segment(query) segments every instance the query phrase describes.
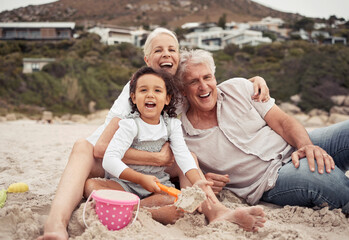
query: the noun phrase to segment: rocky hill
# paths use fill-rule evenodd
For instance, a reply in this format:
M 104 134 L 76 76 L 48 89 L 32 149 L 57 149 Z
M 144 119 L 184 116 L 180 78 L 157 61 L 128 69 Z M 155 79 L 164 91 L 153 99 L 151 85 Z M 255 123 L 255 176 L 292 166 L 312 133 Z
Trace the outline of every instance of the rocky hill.
M 89 26 L 99 23 L 120 25 L 125 26 L 149 25 L 153 24 L 171 27 L 177 27 L 186 22 L 201 21 L 208 21 L 217 22 L 220 17 L 226 13 L 226 21 L 241 21 L 258 20 L 266 16 L 279 17 L 285 20 L 290 21 L 300 18 L 300 15 L 277 11 L 254 2 L 250 0 L 219 0 L 215 1 L 205 0 L 101 0 L 97 1 L 93 0 L 61 0 L 48 4 L 24 7 L 8 11 L 4 11 L 0 13 L 0 22 L 37 21 L 75 21 L 78 25 Z

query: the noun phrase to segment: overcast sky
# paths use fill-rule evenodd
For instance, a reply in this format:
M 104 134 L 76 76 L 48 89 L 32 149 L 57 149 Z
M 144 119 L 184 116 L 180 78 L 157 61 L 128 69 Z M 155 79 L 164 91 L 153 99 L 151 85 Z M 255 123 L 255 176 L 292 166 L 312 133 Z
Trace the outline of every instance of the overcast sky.
M 266 6 L 285 12 L 298 13 L 305 16 L 309 17 L 313 17 L 328 18 L 332 15 L 336 15 L 339 19 L 342 17 L 349 21 L 349 0 L 252 0 Z
M 342 17 L 349 21 L 349 0 L 252 0 L 254 1 L 275 9 L 280 10 L 286 12 L 298 13 L 305 16 L 310 17 L 314 17 L 327 18 L 332 15 L 336 15 L 338 17 Z M 57 1 L 55 0 L 0 0 L 0 12 L 6 10 L 11 10 L 16 8 L 23 7 L 29 5 L 34 5 L 47 3 Z

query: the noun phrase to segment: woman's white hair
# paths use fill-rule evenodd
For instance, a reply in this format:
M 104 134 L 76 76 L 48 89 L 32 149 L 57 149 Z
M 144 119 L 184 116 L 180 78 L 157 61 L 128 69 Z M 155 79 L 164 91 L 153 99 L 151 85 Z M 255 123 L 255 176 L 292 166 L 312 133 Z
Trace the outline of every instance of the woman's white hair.
M 177 73 L 178 78 L 182 81 L 183 78 L 187 70 L 188 65 L 191 64 L 195 65 L 204 64 L 210 69 L 214 76 L 216 67 L 211 53 L 207 51 L 199 49 L 196 50 L 182 50 L 180 54 L 180 61 Z
M 166 34 L 172 37 L 175 41 L 177 45 L 177 50 L 179 50 L 179 43 L 175 33 L 165 28 L 160 27 L 155 29 L 148 35 L 148 36 L 143 48 L 144 56 L 149 57 L 152 48 L 151 44 L 153 39 L 159 35 L 164 34 Z

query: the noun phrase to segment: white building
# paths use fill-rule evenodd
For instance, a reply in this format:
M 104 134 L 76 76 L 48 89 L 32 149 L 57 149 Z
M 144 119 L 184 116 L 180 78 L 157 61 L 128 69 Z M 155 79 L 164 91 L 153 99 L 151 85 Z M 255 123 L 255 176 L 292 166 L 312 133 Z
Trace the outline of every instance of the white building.
M 330 33 L 326 31 L 322 31 L 316 30 L 318 31 L 312 31 L 311 34 L 311 38 L 314 38 L 312 39 L 322 36 L 324 38 L 328 38 L 330 37 Z
M 314 29 L 318 30 L 323 29 L 324 29 L 328 26 L 327 25 L 326 23 L 314 23 Z
M 215 51 L 221 49 L 222 49 L 222 38 L 226 35 L 228 31 L 221 29 L 223 28 L 217 27 L 212 27 L 203 32 L 195 31 L 185 35 L 185 40 L 180 42 L 181 47 L 195 48 L 199 48 L 204 49 L 210 51 Z
M 265 43 L 270 43 L 273 41 L 267 37 L 263 37 L 262 32 L 252 30 L 238 29 L 224 30 L 219 27 L 214 27 L 216 28 L 211 28 L 207 31 L 203 32 L 192 32 L 186 35 L 185 36 L 185 40 L 180 42 L 181 47 L 194 48 L 199 48 L 204 49 L 210 51 L 214 51 L 222 49 L 229 44 L 233 43 L 239 46 L 250 45 L 254 46 Z
M 39 71 L 41 71 L 43 67 L 49 63 L 53 62 L 56 60 L 53 58 L 23 58 L 23 73 L 31 73 Z
M 98 34 L 101 38 L 101 42 L 110 45 L 116 44 L 124 42 L 130 43 L 138 47 L 139 47 L 143 46 L 148 34 L 149 34 L 149 31 L 143 30 L 142 28 L 138 29 L 134 28 L 119 27 L 113 26 L 97 26 L 87 30 L 91 33 L 95 33 Z
M 73 38 L 73 34 L 75 27 L 75 22 L 0 22 L 0 40 L 60 40 L 69 39 Z
M 240 47 L 247 45 L 254 46 L 256 46 L 260 44 L 267 44 L 272 42 L 272 40 L 271 39 L 267 37 L 263 37 L 263 36 L 262 32 L 251 30 L 237 30 L 232 33 L 232 34 L 225 36 L 222 40 L 222 48 L 230 44 L 234 44 L 239 46 Z
M 278 31 L 279 27 L 281 27 L 284 23 L 284 21 L 282 19 L 278 18 L 273 18 L 269 16 L 269 17 L 264 18 L 260 21 L 253 22 L 249 22 L 251 28 L 257 30 L 265 30 L 274 31 Z
M 260 21 L 249 22 L 250 28 L 252 30 L 254 30 L 266 32 L 272 32 L 277 34 L 279 39 L 280 40 L 288 38 L 289 36 L 290 29 L 282 28 L 280 28 L 284 25 L 285 21 L 279 18 L 273 18 L 269 16 L 269 17 L 264 18 Z

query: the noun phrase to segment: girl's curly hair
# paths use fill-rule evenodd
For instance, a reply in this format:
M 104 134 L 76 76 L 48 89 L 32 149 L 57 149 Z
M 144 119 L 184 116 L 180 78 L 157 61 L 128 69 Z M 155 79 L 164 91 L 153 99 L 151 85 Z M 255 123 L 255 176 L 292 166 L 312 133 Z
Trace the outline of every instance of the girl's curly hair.
M 135 94 L 138 79 L 142 76 L 147 74 L 151 74 L 159 77 L 164 80 L 167 93 L 167 95 L 171 95 L 171 99 L 169 104 L 164 106 L 162 113 L 162 115 L 165 111 L 169 116 L 170 117 L 177 117 L 176 110 L 176 106 L 180 101 L 180 95 L 179 86 L 176 84 L 180 82 L 176 80 L 176 78 L 167 72 L 162 70 L 160 71 L 156 71 L 150 67 L 142 67 L 136 72 L 135 72 L 131 78 L 130 83 L 130 96 L 131 96 L 131 93 Z M 129 97 L 129 101 L 132 107 L 132 111 L 131 112 L 133 113 L 138 110 L 136 104 L 133 103 L 131 97 Z

